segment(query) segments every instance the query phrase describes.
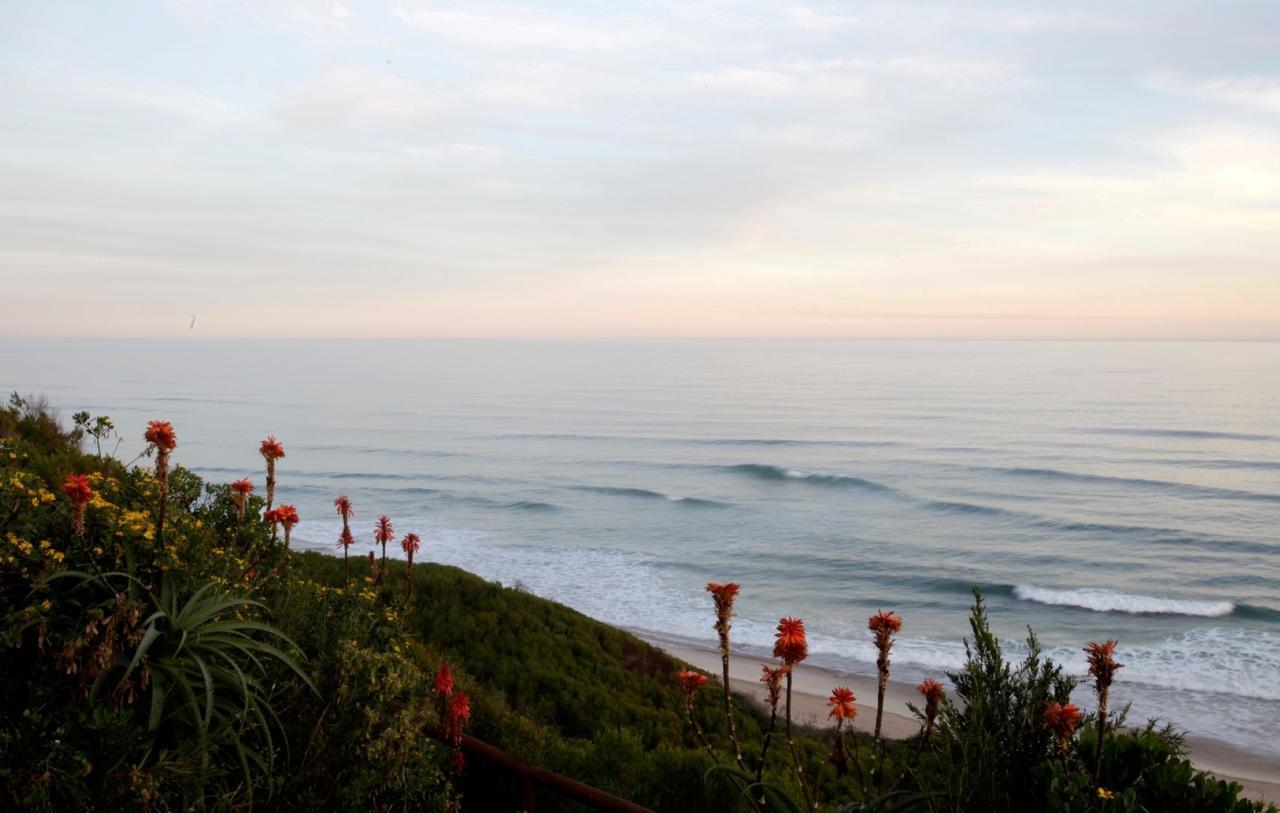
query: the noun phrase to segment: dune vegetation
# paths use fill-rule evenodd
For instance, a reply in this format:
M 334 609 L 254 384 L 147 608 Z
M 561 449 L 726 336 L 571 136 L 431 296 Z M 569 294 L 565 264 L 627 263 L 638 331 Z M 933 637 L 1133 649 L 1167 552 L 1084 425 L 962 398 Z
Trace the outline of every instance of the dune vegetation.
M 66 427 L 41 399 L 14 396 L 0 416 L 0 808 L 29 810 L 516 810 L 522 797 L 517 778 L 463 752 L 464 732 L 538 765 L 655 810 L 992 810 L 1259 811 L 1263 806 L 1239 798 L 1239 787 L 1193 770 L 1176 732 L 1153 724 L 1133 728 L 1106 706 L 1106 688 L 1119 665 L 1109 641 L 1089 653 L 1101 714 L 1084 714 L 1069 702 L 1074 680 L 1037 652 L 1020 664 L 1006 663 L 977 596 L 971 618 L 970 659 L 963 670 L 921 685 L 920 734 L 906 741 L 851 731 L 855 700 L 845 688 L 833 689 L 829 727 L 800 727 L 789 715 L 789 670 L 807 654 L 802 620 L 782 619 L 774 661 L 762 673 L 772 701 L 765 709 L 635 637 L 550 601 L 424 559 L 432 540 L 336 493 L 332 513 L 344 527 L 330 555 L 292 550 L 298 510 L 276 502 L 277 481 L 287 477 L 287 446 L 272 436 L 245 452 L 245 472 L 263 471 L 262 492 L 251 477 L 228 483 L 208 483 L 181 465 L 180 430 L 161 420 L 126 430 L 147 442 L 145 455 L 126 463 L 113 457 L 117 430 L 109 418 L 78 413 Z M 708 625 L 719 633 L 727 665 L 737 584 L 709 584 Z M 868 621 L 887 681 L 898 616 L 879 612 Z M 541 790 L 538 810 L 582 810 L 579 804 Z M 398 544 L 407 562 L 385 555 Z

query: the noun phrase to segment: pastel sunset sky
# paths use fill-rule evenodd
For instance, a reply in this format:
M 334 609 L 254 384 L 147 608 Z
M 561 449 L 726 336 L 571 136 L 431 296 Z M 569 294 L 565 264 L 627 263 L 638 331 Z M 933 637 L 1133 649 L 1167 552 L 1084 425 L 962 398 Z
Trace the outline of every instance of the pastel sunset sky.
M 326 0 L 16 0 L 0 19 L 0 335 L 205 336 L 995 336 L 1280 338 L 1280 2 L 1168 0 L 1003 3 L 674 1 L 517 3 Z

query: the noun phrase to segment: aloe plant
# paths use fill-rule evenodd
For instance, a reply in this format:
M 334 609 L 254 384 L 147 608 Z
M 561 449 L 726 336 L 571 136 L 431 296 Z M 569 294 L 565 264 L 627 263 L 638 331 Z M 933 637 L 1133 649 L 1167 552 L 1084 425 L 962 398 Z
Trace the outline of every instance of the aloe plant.
M 126 685 L 137 686 L 140 693 L 136 707 L 145 712 L 150 740 L 145 744 L 148 755 L 194 739 L 200 756 L 200 774 L 207 773 L 212 751 L 225 745 L 233 748 L 251 795 L 255 771 L 265 774 L 269 788 L 277 749 L 287 749 L 287 741 L 276 742 L 271 730 L 282 728 L 267 695 L 272 661 L 284 666 L 318 694 L 313 682 L 300 665 L 303 655 L 295 643 L 271 625 L 241 617 L 242 611 L 262 605 L 246 596 L 220 593 L 213 582 L 185 595 L 171 572 L 163 577 L 158 591 L 151 592 L 131 574 L 115 572 L 98 576 L 69 570 L 53 578 L 81 578 L 80 586 L 96 586 L 112 599 L 123 590 L 149 605 L 150 612 L 140 623 L 141 635 L 132 649 L 116 653 L 112 666 L 98 674 L 88 697 L 94 702 Z

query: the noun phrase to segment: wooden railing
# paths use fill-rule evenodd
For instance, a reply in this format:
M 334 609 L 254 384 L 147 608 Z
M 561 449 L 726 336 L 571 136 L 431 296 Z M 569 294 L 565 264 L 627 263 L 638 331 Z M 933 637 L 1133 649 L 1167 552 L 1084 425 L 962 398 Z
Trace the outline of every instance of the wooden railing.
M 654 813 L 649 809 L 575 780 L 546 770 L 526 762 L 503 750 L 464 733 L 461 742 L 462 751 L 469 757 L 482 760 L 519 777 L 523 813 L 536 813 L 536 788 L 540 786 L 599 810 L 611 813 Z

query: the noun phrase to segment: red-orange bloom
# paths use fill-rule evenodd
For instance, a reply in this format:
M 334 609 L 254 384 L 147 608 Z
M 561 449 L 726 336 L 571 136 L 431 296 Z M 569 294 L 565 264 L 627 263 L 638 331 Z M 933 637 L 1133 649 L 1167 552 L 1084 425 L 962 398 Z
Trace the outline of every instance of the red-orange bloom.
M 390 518 L 383 514 L 378 520 L 375 526 L 375 541 L 385 544 L 394 540 L 394 531 Z
M 295 526 L 301 520 L 295 506 L 283 504 L 276 509 L 276 519 L 288 530 Z
M 1124 665 L 1114 660 L 1115 647 L 1118 643 L 1114 640 L 1109 640 L 1104 643 L 1092 642 L 1084 648 L 1089 664 L 1089 672 L 1097 681 L 1101 688 L 1109 687 L 1114 677 L 1115 672 Z
M 923 682 L 916 687 L 918 692 L 925 697 L 927 703 L 939 703 L 944 694 L 944 687 L 940 682 L 932 678 L 926 678 Z
M 448 697 L 452 695 L 454 683 L 451 671 L 447 663 L 441 665 L 434 678 L 434 688 L 436 693 L 444 697 Z
M 713 582 L 708 582 L 706 586 L 706 590 L 712 593 L 718 607 L 722 604 L 731 607 L 737 595 L 740 591 L 740 584 L 731 582 L 722 584 Z
M 230 488 L 233 494 L 242 500 L 248 495 L 252 493 L 254 489 L 254 485 L 250 479 L 246 478 L 231 483 Z
M 349 528 L 344 528 L 340 534 L 338 542 L 338 546 L 346 549 L 355 544 L 355 539 Z
M 687 696 L 690 697 L 699 689 L 707 684 L 708 680 L 707 676 L 701 673 L 687 670 L 683 670 L 676 673 L 676 678 Z
M 68 497 L 73 504 L 79 507 L 85 506 L 92 498 L 94 493 L 86 475 L 71 475 L 66 478 L 61 491 Z
M 420 549 L 420 539 L 417 534 L 412 532 L 405 535 L 401 542 L 401 546 L 406 554 L 410 554 L 417 553 Z
M 459 691 L 452 693 L 451 698 L 449 714 L 451 718 L 459 724 L 465 723 L 470 718 L 470 708 L 468 696 L 464 692 Z
M 446 737 L 456 748 L 461 745 L 462 730 L 471 715 L 468 695 L 461 691 L 457 691 L 451 695 L 448 709 L 446 713 L 445 728 Z
M 1078 707 L 1070 703 L 1063 705 L 1054 700 L 1046 705 L 1044 712 L 1044 724 L 1046 728 L 1054 732 L 1060 741 L 1068 740 L 1074 733 L 1082 718 L 1082 712 Z
M 280 522 L 279 509 L 266 509 L 263 514 L 263 521 L 273 524 Z
M 345 521 L 354 515 L 350 499 L 345 495 L 340 495 L 333 501 L 337 512 Z
M 273 436 L 269 436 L 260 443 L 260 453 L 266 460 L 271 461 L 285 457 L 285 450 L 282 444 Z
M 852 721 L 856 717 L 857 711 L 854 693 L 848 687 L 836 687 L 827 702 L 831 710 L 828 716 L 839 721 L 848 720 Z
M 926 678 L 916 689 L 925 697 L 925 707 L 926 735 L 931 735 L 944 693 L 944 688 L 941 683 L 932 678 Z
M 900 632 L 902 624 L 902 619 L 893 612 L 887 612 L 881 611 L 870 617 L 868 623 L 868 629 L 877 635 L 877 639 L 882 635 Z
M 785 664 L 790 665 L 803 661 L 808 655 L 806 634 L 803 619 L 786 617 L 778 622 L 773 655 L 782 659 Z
M 791 667 L 787 666 L 772 668 L 762 665 L 762 674 L 760 681 L 766 685 L 768 694 L 768 702 L 771 709 L 775 711 L 781 695 L 782 679 L 791 671 Z
M 176 435 L 170 422 L 166 421 L 153 420 L 148 423 L 148 427 L 144 435 L 145 440 L 161 450 L 168 451 L 176 448 Z

